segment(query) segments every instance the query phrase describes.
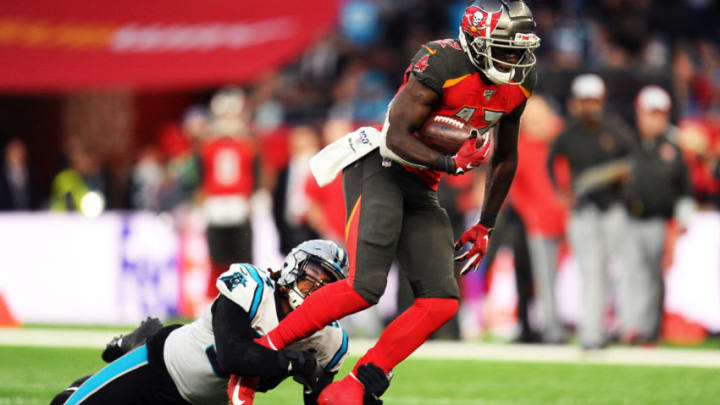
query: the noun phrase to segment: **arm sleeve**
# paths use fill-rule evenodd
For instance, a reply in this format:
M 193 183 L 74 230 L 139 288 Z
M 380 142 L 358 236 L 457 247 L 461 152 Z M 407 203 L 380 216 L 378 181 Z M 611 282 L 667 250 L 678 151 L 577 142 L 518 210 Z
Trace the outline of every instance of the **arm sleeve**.
M 225 372 L 243 376 L 270 377 L 287 376 L 288 365 L 286 360 L 280 356 L 280 352 L 269 349 L 254 342 L 254 336 L 248 313 L 240 306 L 221 294 L 213 305 L 212 310 L 213 314 L 212 319 L 216 350 L 219 364 Z
M 315 391 L 311 391 L 303 387 L 304 393 L 303 391 L 304 405 L 317 405 L 317 400 L 320 392 L 322 392 L 324 388 L 331 384 L 337 372 L 329 372 L 325 371 L 320 377 Z

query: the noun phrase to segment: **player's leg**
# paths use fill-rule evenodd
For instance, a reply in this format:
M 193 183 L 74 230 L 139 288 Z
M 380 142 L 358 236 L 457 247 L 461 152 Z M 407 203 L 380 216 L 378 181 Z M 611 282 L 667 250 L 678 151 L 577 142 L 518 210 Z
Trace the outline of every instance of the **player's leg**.
M 143 345 L 114 361 L 82 383 L 68 399 L 64 404 L 69 405 L 81 404 L 86 405 L 106 405 L 149 404 L 148 399 L 152 392 L 153 373 L 149 364 L 147 347 Z
M 132 350 L 146 343 L 148 338 L 164 327 L 162 323 L 158 318 L 146 317 L 135 330 L 129 333 L 115 337 L 107 344 L 102 354 L 102 358 L 105 362 L 109 363 L 128 353 Z
M 642 251 L 646 257 L 642 267 L 634 270 L 643 273 L 644 281 L 642 286 L 643 292 L 641 306 L 641 322 L 640 333 L 641 343 L 650 343 L 657 340 L 661 321 L 662 309 L 663 284 L 661 264 L 665 237 L 666 224 L 664 219 L 660 218 L 644 219 L 638 229 L 642 243 Z
M 405 210 L 398 248 L 398 257 L 401 268 L 406 269 L 416 299 L 413 305 L 399 316 L 384 330 L 377 343 L 359 360 L 354 369 L 347 377 L 331 385 L 320 394 L 319 404 L 343 404 L 358 405 L 363 403 L 363 398 L 382 395 L 382 392 L 369 392 L 372 385 L 369 381 L 364 381 L 360 368 L 366 366 L 378 369 L 379 373 L 388 375 L 393 368 L 413 352 L 456 313 L 458 306 L 459 288 L 454 274 L 453 255 L 453 236 L 449 220 L 444 210 L 439 207 L 433 193 L 425 187 L 422 191 L 429 194 L 412 196 L 415 203 L 424 201 L 427 205 Z
M 401 268 L 407 272 L 415 298 L 414 304 L 389 324 L 374 347 L 359 361 L 358 365 L 374 363 L 386 372 L 391 370 L 421 345 L 437 330 L 455 315 L 458 306 L 459 290 L 453 264 L 453 238 L 451 226 L 444 210 L 439 205 L 410 210 L 406 210 L 398 250 L 398 257 Z
M 84 383 L 88 379 L 93 376 L 91 374 L 80 378 L 76 380 L 72 383 L 64 390 L 55 396 L 49 405 L 63 405 L 70 396 L 77 391 L 78 387 Z
M 600 217 L 602 214 L 598 208 L 590 205 L 572 210 L 568 226 L 568 233 L 570 245 L 578 263 L 582 279 L 582 317 L 580 323 L 579 338 L 581 346 L 586 349 L 597 349 L 605 346 L 606 342 L 604 322 L 605 312 L 607 276 L 606 271 L 608 259 L 604 251 Z
M 403 211 L 403 195 L 397 184 L 397 177 L 404 175 L 404 170 L 397 166 L 383 169 L 380 154 L 375 151 L 345 170 L 343 174 L 343 180 L 348 217 L 346 228 L 346 244 L 350 267 L 348 278 L 328 285 L 315 292 L 304 301 L 302 305 L 288 315 L 276 328 L 261 339 L 260 343 L 272 348 L 281 349 L 291 342 L 308 336 L 331 322 L 375 304 L 384 291 L 388 272 L 394 256 L 402 225 Z

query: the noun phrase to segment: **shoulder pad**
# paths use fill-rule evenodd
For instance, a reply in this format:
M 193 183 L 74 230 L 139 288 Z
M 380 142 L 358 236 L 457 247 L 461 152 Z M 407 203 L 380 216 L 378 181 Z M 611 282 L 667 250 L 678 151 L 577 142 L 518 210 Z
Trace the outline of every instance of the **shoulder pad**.
M 528 94 L 532 94 L 533 93 L 537 83 L 537 72 L 535 68 L 532 68 L 532 69 L 528 74 L 525 80 L 522 84 L 521 86 L 526 90 Z
M 448 80 L 468 74 L 474 73 L 475 70 L 468 60 L 458 41 L 453 39 L 447 39 L 429 42 L 423 45 L 413 58 L 409 68 L 417 80 L 425 86 L 442 95 L 443 84 Z
M 248 312 L 251 320 L 255 317 L 265 292 L 272 294 L 275 288 L 275 284 L 266 270 L 263 270 L 251 264 L 232 264 L 229 270 L 222 274 L 216 281 L 216 285 L 220 293 L 239 305 Z

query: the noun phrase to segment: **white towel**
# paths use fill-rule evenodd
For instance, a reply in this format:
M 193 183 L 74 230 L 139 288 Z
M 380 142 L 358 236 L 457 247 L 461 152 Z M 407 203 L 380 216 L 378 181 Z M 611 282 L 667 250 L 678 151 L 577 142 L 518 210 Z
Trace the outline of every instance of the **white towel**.
M 332 182 L 339 173 L 346 167 L 379 147 L 382 135 L 379 131 L 372 127 L 362 127 L 348 134 L 328 145 L 311 158 L 309 164 L 312 173 L 319 186 L 323 187 Z

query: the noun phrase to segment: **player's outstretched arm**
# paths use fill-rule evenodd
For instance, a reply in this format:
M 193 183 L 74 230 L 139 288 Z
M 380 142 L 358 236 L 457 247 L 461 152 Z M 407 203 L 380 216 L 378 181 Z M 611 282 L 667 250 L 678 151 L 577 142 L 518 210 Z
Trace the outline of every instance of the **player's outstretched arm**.
M 389 125 L 386 137 L 386 143 L 388 148 L 403 159 L 412 163 L 443 171 L 443 167 L 436 167 L 443 155 L 425 145 L 412 134 L 420 129 L 431 112 L 440 100 L 440 95 L 419 82 L 411 73 L 406 85 L 401 89 L 391 104 L 388 117 Z
M 492 157 L 489 168 L 486 181 L 485 194 L 482 211 L 497 215 L 506 197 L 513 179 L 517 167 L 518 159 L 518 150 L 517 150 L 520 119 L 525 107 L 525 103 L 523 103 L 500 121 L 495 136 L 495 150 Z
M 485 196 L 479 222 L 463 233 L 460 239 L 456 242 L 455 249 L 460 250 L 467 243 L 471 244 L 470 248 L 455 258 L 456 261 L 466 261 L 460 272 L 462 276 L 472 269 L 477 270 L 489 246 L 489 240 L 499 211 L 511 185 L 518 162 L 518 153 L 517 148 L 520 118 L 525 106 L 525 102 L 501 120 L 495 138 L 496 147 L 490 165 L 486 181 Z
M 287 376 L 300 371 L 298 365 L 307 359 L 300 355 L 304 352 L 280 351 L 271 350 L 255 342 L 249 315 L 244 309 L 226 297 L 221 295 L 213 305 L 213 330 L 215 337 L 215 346 L 217 354 L 217 362 L 223 372 L 243 376 L 268 377 Z

